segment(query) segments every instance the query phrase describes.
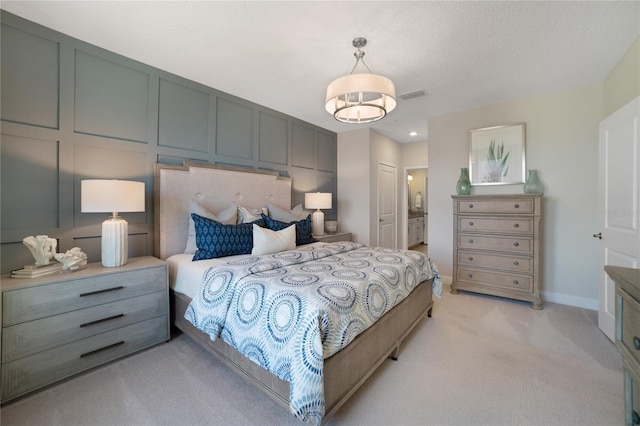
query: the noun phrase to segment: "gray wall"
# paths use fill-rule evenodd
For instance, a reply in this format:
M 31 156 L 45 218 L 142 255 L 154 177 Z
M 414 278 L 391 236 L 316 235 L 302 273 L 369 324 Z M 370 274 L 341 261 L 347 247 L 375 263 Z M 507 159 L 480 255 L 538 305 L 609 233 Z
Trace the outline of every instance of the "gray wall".
M 122 214 L 129 223 L 129 256 L 152 255 L 153 243 L 153 163 L 179 164 L 188 160 L 275 171 L 293 178 L 293 205 L 303 202 L 305 192 L 320 191 L 334 194 L 333 206 L 337 206 L 336 134 L 289 116 L 112 53 L 1 11 L 1 176 L 0 239 L 1 273 L 32 263 L 33 259 L 21 240 L 26 236 L 45 234 L 58 240 L 58 253 L 77 246 L 87 253 L 90 261 L 100 261 L 101 223 L 109 214 L 80 212 L 80 180 L 90 178 L 138 180 L 146 183 L 146 212 Z M 337 218 L 337 207 L 325 212 L 325 219 L 330 220 Z

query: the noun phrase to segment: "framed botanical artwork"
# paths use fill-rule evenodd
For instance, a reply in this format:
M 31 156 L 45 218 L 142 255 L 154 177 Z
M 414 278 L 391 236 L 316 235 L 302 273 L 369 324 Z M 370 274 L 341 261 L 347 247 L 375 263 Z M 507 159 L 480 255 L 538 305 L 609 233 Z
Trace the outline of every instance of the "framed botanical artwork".
M 520 184 L 525 182 L 525 122 L 512 125 L 503 125 L 470 130 L 470 146 L 469 169 L 471 185 L 491 185 Z

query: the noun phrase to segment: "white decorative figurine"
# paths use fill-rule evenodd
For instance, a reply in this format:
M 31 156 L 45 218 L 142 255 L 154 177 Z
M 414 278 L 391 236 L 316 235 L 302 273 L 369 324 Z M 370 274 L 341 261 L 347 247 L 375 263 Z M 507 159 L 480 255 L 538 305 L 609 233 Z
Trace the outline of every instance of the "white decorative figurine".
M 35 265 L 37 266 L 48 265 L 50 259 L 56 254 L 57 240 L 53 238 L 50 238 L 46 235 L 39 235 L 37 236 L 30 236 L 23 239 L 23 243 L 30 251 L 35 260 Z
M 82 268 L 86 266 L 87 262 L 87 256 L 79 247 L 74 247 L 64 253 L 56 253 L 55 256 L 56 260 L 57 260 L 63 264 L 63 270 L 74 271 Z

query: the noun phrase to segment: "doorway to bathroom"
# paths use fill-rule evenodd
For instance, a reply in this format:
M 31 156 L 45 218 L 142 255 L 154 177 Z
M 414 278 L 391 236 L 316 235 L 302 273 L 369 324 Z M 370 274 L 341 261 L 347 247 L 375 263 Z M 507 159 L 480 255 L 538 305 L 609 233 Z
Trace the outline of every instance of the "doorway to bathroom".
M 407 169 L 407 185 L 406 190 L 407 196 L 406 198 L 407 202 L 405 206 L 407 216 L 407 247 L 413 249 L 426 249 L 428 244 L 428 168 L 417 168 Z

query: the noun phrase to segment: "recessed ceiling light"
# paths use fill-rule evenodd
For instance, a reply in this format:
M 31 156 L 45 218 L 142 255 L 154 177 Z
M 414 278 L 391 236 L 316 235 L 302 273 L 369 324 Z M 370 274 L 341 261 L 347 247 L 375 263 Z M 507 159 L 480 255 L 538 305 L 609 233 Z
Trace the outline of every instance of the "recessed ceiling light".
M 408 134 L 411 136 L 417 136 L 418 134 L 418 132 L 416 131 L 412 131 Z

